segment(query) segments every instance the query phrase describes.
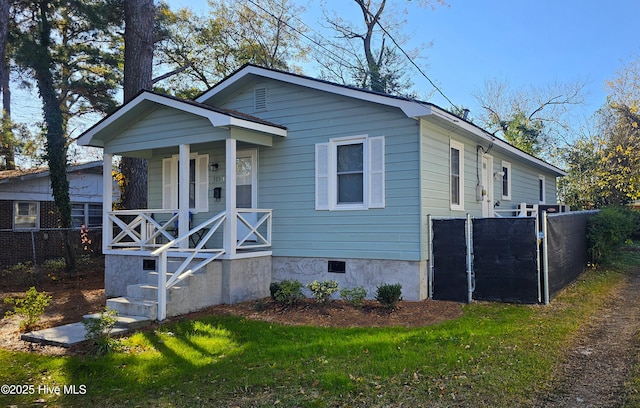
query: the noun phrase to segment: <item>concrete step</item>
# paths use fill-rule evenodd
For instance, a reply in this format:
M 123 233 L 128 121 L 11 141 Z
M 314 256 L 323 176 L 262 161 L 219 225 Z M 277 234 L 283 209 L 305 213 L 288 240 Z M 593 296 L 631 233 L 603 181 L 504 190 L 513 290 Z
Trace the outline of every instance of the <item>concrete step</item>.
M 133 284 L 127 286 L 127 298 L 131 299 L 150 300 L 154 301 L 157 300 L 157 285 L 153 284 Z M 170 288 L 167 294 L 167 300 L 169 303 L 172 299 L 172 295 L 176 296 L 176 292 L 180 291 L 184 291 L 188 286 L 180 285 L 182 286 L 174 286 Z M 186 283 L 189 279 L 185 279 L 182 283 Z
M 151 320 L 144 316 L 122 315 L 118 314 L 115 319 L 117 319 L 115 323 L 114 328 L 120 328 L 130 330 L 135 330 L 141 328 L 151 324 Z M 99 319 L 102 315 L 99 313 L 94 313 L 92 314 L 84 315 L 82 320 L 93 319 Z
M 152 320 L 157 320 L 157 301 L 136 299 L 131 299 L 124 297 L 115 298 L 107 299 L 107 307 L 108 307 L 117 311 L 119 315 L 134 316 L 142 316 Z

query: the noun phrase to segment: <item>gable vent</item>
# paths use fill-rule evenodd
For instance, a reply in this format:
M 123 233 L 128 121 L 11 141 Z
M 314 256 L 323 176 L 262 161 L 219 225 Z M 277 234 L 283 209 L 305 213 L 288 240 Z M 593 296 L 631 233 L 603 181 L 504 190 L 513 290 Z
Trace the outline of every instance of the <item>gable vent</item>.
M 265 110 L 267 107 L 267 88 L 265 87 L 260 87 L 262 88 L 258 88 L 254 89 L 254 108 L 256 111 Z

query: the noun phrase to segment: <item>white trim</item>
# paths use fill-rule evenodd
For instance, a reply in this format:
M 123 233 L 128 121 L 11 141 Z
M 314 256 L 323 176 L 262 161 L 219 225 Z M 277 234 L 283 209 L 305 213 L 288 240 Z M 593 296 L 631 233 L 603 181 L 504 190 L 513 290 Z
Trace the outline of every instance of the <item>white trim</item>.
M 211 89 L 194 100 L 201 103 L 206 101 L 217 94 L 223 91 L 247 75 L 253 75 L 276 80 L 322 91 L 362 100 L 369 101 L 376 103 L 400 108 L 408 117 L 416 117 L 430 114 L 432 106 L 427 104 L 420 104 L 412 100 L 407 100 L 400 98 L 394 98 L 387 95 L 368 92 L 364 92 L 360 89 L 342 86 L 328 82 L 306 77 L 268 69 L 251 65 L 247 65 L 217 84 Z
M 546 179 L 544 175 L 539 175 L 538 178 L 538 186 L 539 204 L 545 204 L 546 202 Z
M 252 204 L 250 208 L 259 208 L 257 203 L 258 197 L 258 173 L 258 149 L 247 149 L 245 150 L 237 151 L 236 156 L 236 164 L 238 158 L 251 158 L 252 169 L 251 180 L 252 190 L 251 192 L 252 198 L 251 200 Z M 237 186 L 237 173 L 236 175 L 236 188 Z
M 40 229 L 40 202 L 38 201 L 17 200 L 13 202 L 12 227 L 12 229 L 16 231 L 34 231 Z M 35 222 L 33 227 L 22 227 L 18 228 L 16 225 L 16 218 L 18 215 L 18 204 L 35 204 Z M 34 215 L 27 215 L 28 217 L 32 217 Z
M 214 127 L 221 127 L 234 126 L 278 136 L 286 137 L 287 130 L 279 127 L 235 117 L 227 114 L 210 110 L 206 108 L 165 96 L 153 93 L 147 91 L 143 91 L 131 101 L 124 105 L 114 113 L 95 125 L 84 133 L 76 140 L 77 144 L 83 146 L 91 144 L 94 137 L 142 104 L 148 103 L 164 106 L 203 117 L 208 119 Z
M 379 208 L 385 208 L 385 140 L 384 136 L 372 137 L 365 135 L 350 136 L 330 139 L 329 143 L 320 143 L 315 145 L 315 210 L 341 211 L 350 210 L 365 210 Z M 363 150 L 363 173 L 363 195 L 361 203 L 338 203 L 337 147 L 350 144 L 362 144 Z
M 179 159 L 180 155 L 172 155 L 171 157 L 163 158 L 162 163 L 162 209 L 175 209 L 179 208 L 178 197 Z M 196 190 L 195 193 L 195 207 L 190 209 L 191 213 L 205 212 L 209 211 L 208 193 L 209 187 L 209 172 L 208 168 L 209 162 L 209 154 L 199 154 L 195 152 L 189 154 L 189 161 L 195 160 L 196 171 L 195 174 L 196 177 L 194 181 Z M 168 174 L 170 180 L 165 180 Z
M 494 217 L 494 206 L 493 206 L 495 202 L 494 198 L 495 190 L 494 192 L 493 164 L 493 156 L 486 154 L 482 155 L 482 170 L 483 172 L 482 179 L 486 179 L 487 184 L 488 185 L 484 186 L 486 193 L 483 197 L 482 212 L 483 217 Z M 484 165 L 486 159 L 486 170 Z
M 517 157 L 521 158 L 558 176 L 567 176 L 566 172 L 542 160 L 532 156 L 520 150 L 471 123 L 460 118 L 433 104 L 429 103 L 370 92 L 355 88 L 343 86 L 312 78 L 250 65 L 246 65 L 197 98 L 196 102 L 204 102 L 229 88 L 246 77 L 251 75 L 279 81 L 374 103 L 398 108 L 409 118 L 423 118 L 427 120 L 445 122 L 447 127 L 455 131 L 464 130 L 487 142 L 491 143 Z
M 502 160 L 501 169 L 500 171 L 504 171 L 505 167 L 508 171 L 500 178 L 501 198 L 503 200 L 511 200 L 512 194 L 512 179 L 513 177 L 511 163 L 506 161 Z M 507 195 L 504 194 L 504 179 L 505 175 L 507 178 Z
M 357 136 L 351 136 L 340 138 L 335 138 L 330 140 L 330 167 L 329 178 L 331 189 L 333 193 L 333 200 L 330 201 L 330 206 L 332 210 L 364 210 L 368 209 L 369 183 L 369 167 L 368 162 L 369 152 L 367 140 L 368 135 L 359 135 Z M 339 203 L 339 195 L 337 189 L 338 185 L 337 162 L 337 147 L 352 144 L 362 144 L 363 150 L 363 192 L 362 203 Z
M 449 176 L 448 180 L 449 190 L 448 196 L 449 194 L 450 209 L 453 211 L 464 211 L 465 194 L 464 193 L 464 167 L 465 159 L 464 148 L 464 144 L 461 143 L 454 140 L 450 140 L 449 159 Z M 452 172 L 451 149 L 455 149 L 459 151 L 459 176 L 458 174 L 459 182 L 459 203 L 453 203 L 452 196 L 452 189 L 451 180 L 453 175 Z
M 330 210 L 330 205 L 332 193 L 331 185 L 329 176 L 330 162 L 330 143 L 320 143 L 315 145 L 315 210 Z

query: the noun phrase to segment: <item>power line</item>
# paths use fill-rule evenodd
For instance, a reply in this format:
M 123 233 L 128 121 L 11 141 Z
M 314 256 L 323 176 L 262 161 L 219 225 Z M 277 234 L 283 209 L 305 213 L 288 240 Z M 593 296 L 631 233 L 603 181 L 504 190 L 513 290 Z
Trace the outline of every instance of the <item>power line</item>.
M 416 63 L 413 59 L 402 47 L 382 24 L 377 19 L 376 23 L 384 33 L 384 34 L 388 36 L 394 44 L 417 70 L 430 84 L 452 107 L 456 106 Z M 286 21 L 280 20 L 289 28 L 299 34 L 313 44 L 325 51 L 327 57 L 340 64 L 346 65 L 350 65 L 346 60 L 338 57 L 333 51 L 329 49 L 323 44 L 308 36 L 307 35 L 291 25 Z M 253 0 L 245 0 L 277 20 L 280 18 Z M 326 38 L 307 24 L 302 20 L 296 16 L 292 16 L 310 31 L 314 32 L 314 33 L 326 41 Z M 236 0 L 236 3 L 241 4 L 241 0 Z
M 443 92 L 424 72 L 413 60 L 408 54 L 398 43 L 393 37 L 382 25 L 378 19 L 376 23 L 387 36 L 391 39 L 394 44 L 405 56 L 409 61 L 418 71 L 423 77 L 427 79 L 429 83 L 433 86 L 436 91 L 443 97 L 454 107 L 456 106 Z

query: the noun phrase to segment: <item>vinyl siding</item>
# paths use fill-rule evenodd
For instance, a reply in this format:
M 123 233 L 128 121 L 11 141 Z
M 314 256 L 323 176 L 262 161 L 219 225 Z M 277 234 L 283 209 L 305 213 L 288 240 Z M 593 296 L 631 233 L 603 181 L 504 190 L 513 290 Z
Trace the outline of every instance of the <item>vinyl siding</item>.
M 385 107 L 270 80 L 263 80 L 235 94 L 232 99 L 210 102 L 223 107 L 238 110 L 287 127 L 289 135 L 285 138 L 274 137 L 273 148 L 260 148 L 258 163 L 258 208 L 273 208 L 273 256 L 380 259 L 420 260 L 420 227 L 418 153 L 418 122 L 403 115 L 400 110 Z M 315 211 L 315 144 L 328 142 L 332 138 L 357 135 L 385 136 L 386 207 L 382 209 L 343 211 Z M 253 88 L 266 85 L 268 98 L 267 110 L 254 112 Z
M 166 107 L 160 107 L 134 123 L 111 141 L 105 149 L 106 153 L 115 152 L 143 150 L 175 146 L 176 140 L 180 138 L 180 143 L 189 144 L 208 142 L 214 140 L 224 140 L 230 132 L 226 129 L 214 128 L 208 119 L 195 115 Z
M 476 186 L 477 182 L 476 167 L 476 143 L 458 134 L 448 131 L 422 120 L 420 126 L 421 134 L 420 141 L 421 205 L 423 236 L 425 236 L 427 215 L 435 217 L 465 217 L 468 213 L 475 217 L 482 217 L 482 204 L 476 200 Z M 511 163 L 511 200 L 502 200 L 502 180 L 493 180 L 492 201 L 500 200 L 500 209 L 515 208 L 519 203 L 539 204 L 538 183 L 540 174 L 545 176 L 546 204 L 557 204 L 556 185 L 556 177 L 553 173 L 533 166 L 507 152 L 494 148 L 488 153 L 493 159 L 493 167 L 489 174 L 491 178 L 495 172 L 502 171 L 502 159 Z M 464 145 L 464 211 L 454 211 L 450 209 L 450 139 Z M 426 242 L 421 244 L 423 257 L 427 259 Z

